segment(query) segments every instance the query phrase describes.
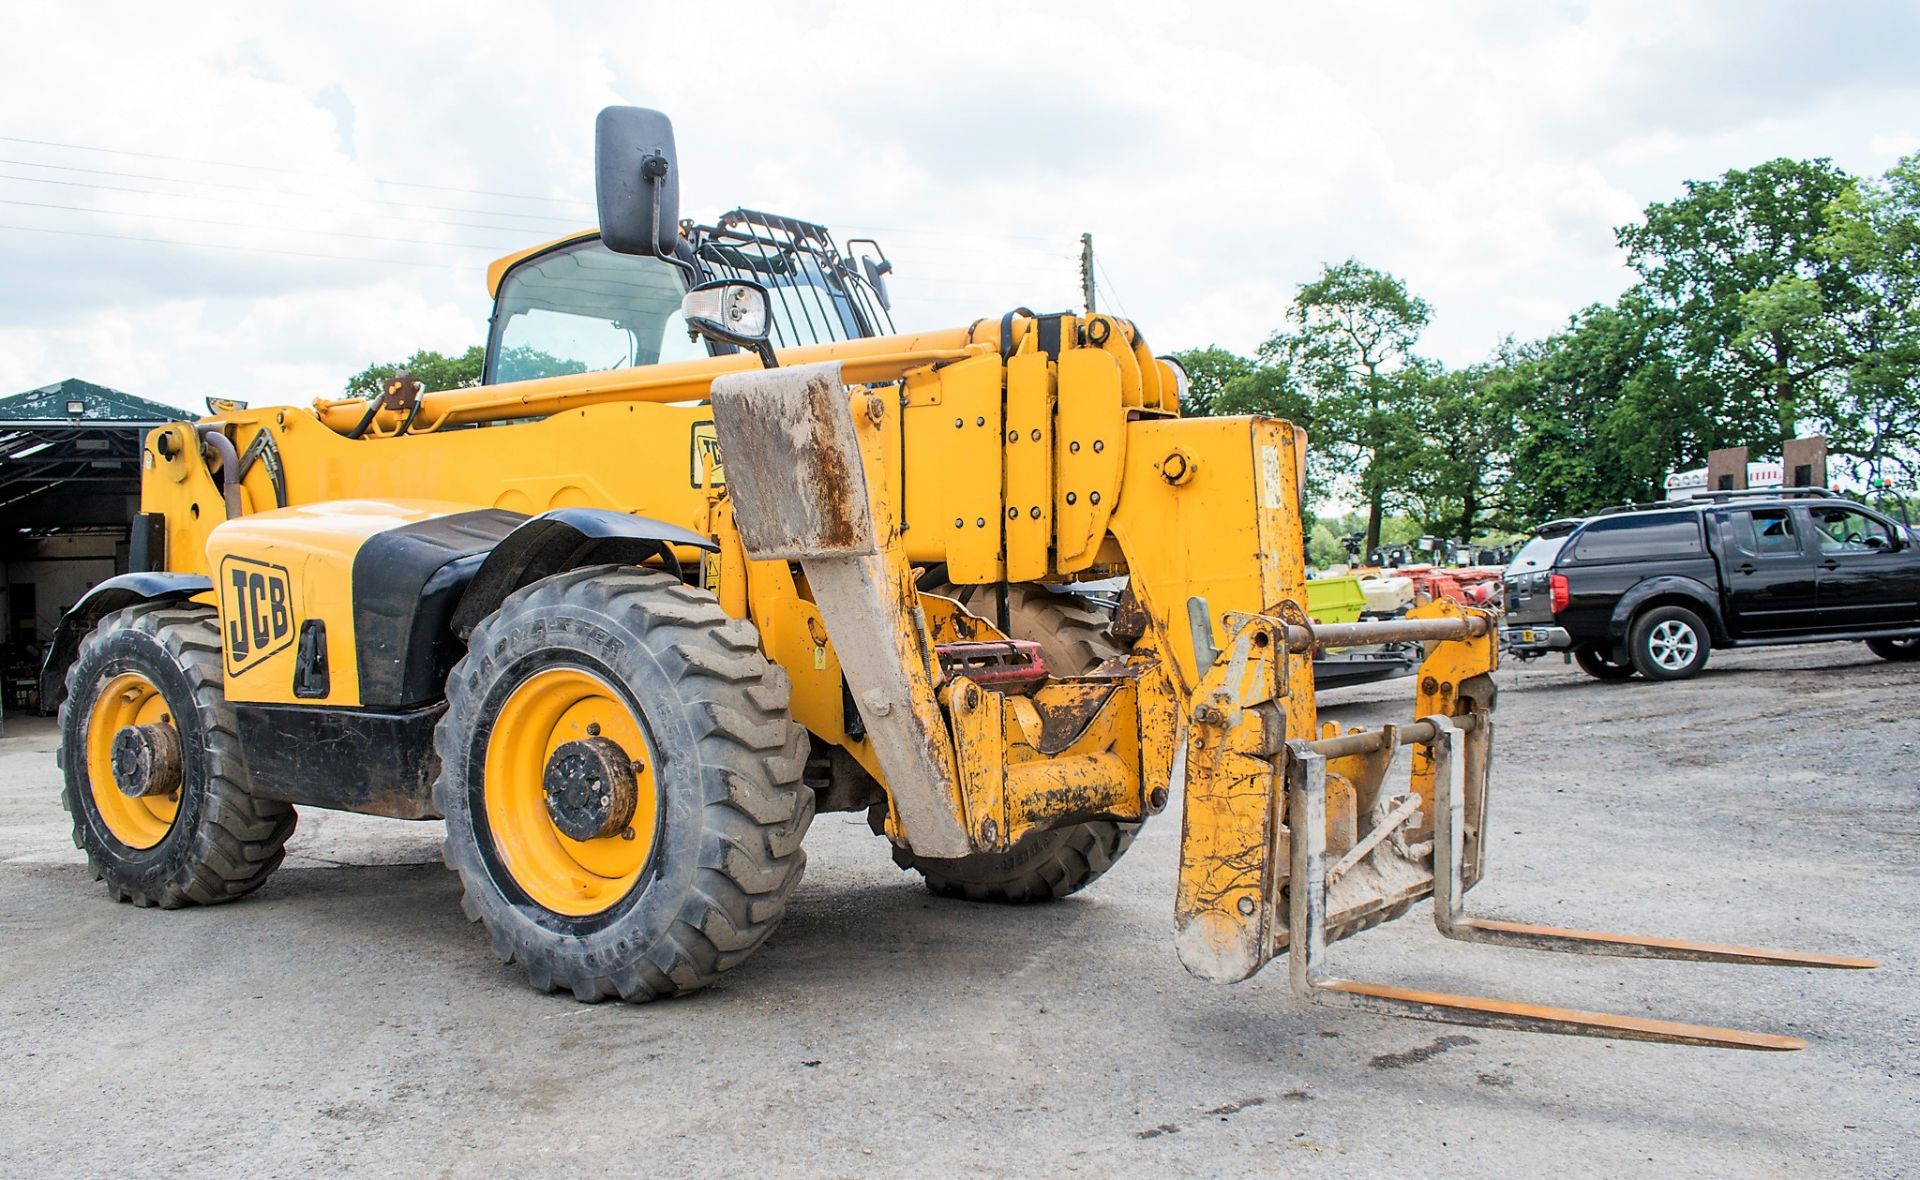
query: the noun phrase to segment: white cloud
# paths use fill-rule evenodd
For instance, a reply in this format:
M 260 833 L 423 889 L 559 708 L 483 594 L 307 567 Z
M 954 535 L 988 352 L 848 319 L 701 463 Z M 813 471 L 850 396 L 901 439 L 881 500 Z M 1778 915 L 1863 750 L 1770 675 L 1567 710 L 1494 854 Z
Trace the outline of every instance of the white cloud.
M 1694 178 L 1784 155 L 1825 155 L 1856 171 L 1877 171 L 1912 145 L 1914 13 L 1903 8 L 1714 4 L 1312 6 L 1122 3 L 1065 17 L 1027 5 L 733 4 L 720 16 L 661 2 L 591 10 L 496 3 L 163 9 L 15 2 L 0 51 L 0 102 L 8 136 L 177 157 L 162 160 L 0 140 L 0 201 L 0 225 L 0 242 L 0 392 L 74 374 L 187 405 L 212 391 L 270 401 L 332 395 L 351 371 L 423 346 L 458 350 L 484 334 L 486 259 L 591 220 L 591 118 L 610 101 L 658 106 L 676 117 L 687 212 L 708 216 L 739 204 L 797 213 L 879 236 L 897 262 L 896 310 L 904 327 L 966 322 L 1016 304 L 1061 308 L 1077 299 L 1077 237 L 1096 234 L 1104 297 L 1138 319 L 1161 350 L 1212 343 L 1249 351 L 1280 322 L 1291 291 L 1323 263 L 1352 255 L 1400 274 L 1438 311 L 1425 347 L 1453 364 L 1478 359 L 1504 334 L 1539 335 L 1626 285 L 1611 229 Z

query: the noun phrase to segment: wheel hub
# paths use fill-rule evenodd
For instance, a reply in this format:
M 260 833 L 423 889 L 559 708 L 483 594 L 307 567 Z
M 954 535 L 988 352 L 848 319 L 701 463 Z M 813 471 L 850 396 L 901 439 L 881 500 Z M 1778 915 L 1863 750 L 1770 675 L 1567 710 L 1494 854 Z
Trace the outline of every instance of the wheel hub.
M 548 813 L 555 827 L 572 840 L 584 841 L 630 833 L 637 803 L 636 768 L 624 749 L 614 741 L 600 736 L 561 743 L 548 760 L 543 773 L 543 788 Z
M 1670 620 L 1660 623 L 1653 631 L 1649 645 L 1653 659 L 1663 667 L 1672 670 L 1679 669 L 1689 663 L 1697 652 L 1698 641 L 1692 629 L 1679 622 Z
M 111 745 L 111 765 L 113 781 L 120 792 L 130 798 L 169 796 L 180 789 L 182 781 L 180 744 L 177 734 L 170 725 L 162 723 L 128 725 L 116 732 Z

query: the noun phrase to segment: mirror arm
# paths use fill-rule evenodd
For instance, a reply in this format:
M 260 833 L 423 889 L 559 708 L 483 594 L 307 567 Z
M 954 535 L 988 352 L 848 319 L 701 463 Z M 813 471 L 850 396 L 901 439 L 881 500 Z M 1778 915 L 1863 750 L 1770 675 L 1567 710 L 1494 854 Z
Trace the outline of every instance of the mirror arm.
M 774 369 L 779 367 L 775 351 L 770 341 L 766 337 L 755 338 L 733 332 L 712 319 L 694 316 L 687 318 L 686 323 L 691 335 L 708 337 L 739 347 L 750 349 L 757 355 L 766 369 Z

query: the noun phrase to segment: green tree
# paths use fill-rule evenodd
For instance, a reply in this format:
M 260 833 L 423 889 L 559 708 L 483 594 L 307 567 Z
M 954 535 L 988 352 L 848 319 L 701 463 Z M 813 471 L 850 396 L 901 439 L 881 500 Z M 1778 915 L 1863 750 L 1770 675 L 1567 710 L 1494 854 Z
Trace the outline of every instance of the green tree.
M 1418 428 L 1410 412 L 1423 378 L 1411 364 L 1413 348 L 1431 316 L 1431 308 L 1395 277 L 1350 259 L 1325 268 L 1318 278 L 1300 287 L 1288 314 L 1296 330 L 1278 333 L 1261 346 L 1260 359 L 1271 366 L 1281 366 L 1310 394 L 1313 434 L 1327 457 L 1356 473 L 1357 491 L 1367 504 L 1366 547 L 1377 545 L 1386 508 L 1394 502 L 1420 451 Z
M 1192 417 L 1207 416 L 1222 412 L 1215 407 L 1233 380 L 1252 374 L 1261 366 L 1254 360 L 1211 344 L 1207 348 L 1186 350 L 1172 354 L 1189 376 L 1189 389 L 1181 404 L 1182 415 Z
M 1862 294 L 1843 268 L 1833 266 L 1820 249 L 1830 205 L 1854 187 L 1853 180 L 1826 160 L 1775 159 L 1748 170 L 1730 170 L 1715 181 L 1688 181 L 1684 197 L 1647 207 L 1644 222 L 1619 228 L 1615 235 L 1641 279 L 1636 294 L 1657 317 L 1662 342 L 1673 360 L 1677 387 L 1660 391 L 1707 407 L 1714 445 L 1742 442 L 1768 449 L 1797 434 L 1805 420 L 1818 416 L 1825 388 L 1850 361 L 1846 333 L 1838 325 L 1857 310 Z
M 1316 569 L 1321 570 L 1347 562 L 1348 556 L 1340 537 L 1327 520 L 1315 520 L 1309 532 L 1307 554 L 1308 563 Z
M 485 358 L 485 346 L 476 345 L 451 358 L 436 351 L 421 349 L 401 362 L 372 364 L 347 380 L 345 388 L 349 396 L 368 398 L 381 395 L 385 381 L 400 372 L 408 372 L 421 381 L 427 391 L 471 387 L 481 383 Z
M 1409 367 L 1421 380 L 1413 408 L 1419 430 L 1420 452 L 1408 475 L 1405 486 L 1421 523 L 1435 534 L 1472 540 L 1492 493 L 1504 477 L 1514 424 L 1513 400 L 1502 387 L 1514 381 L 1516 346 L 1509 340 L 1493 361 L 1450 372 L 1432 361 Z
M 1857 343 L 1842 391 L 1830 401 L 1826 424 L 1831 452 L 1856 459 L 1867 477 L 1883 487 L 1920 482 L 1920 153 L 1899 161 L 1881 180 L 1856 186 L 1838 196 L 1828 209 L 1828 227 L 1820 242 L 1821 253 L 1865 295 L 1852 337 Z
M 1663 349 L 1659 328 L 1664 319 L 1631 293 L 1616 306 L 1593 305 L 1572 318 L 1567 330 L 1534 344 L 1507 351 L 1501 372 L 1489 379 L 1489 391 L 1502 401 L 1509 417 L 1508 472 L 1496 496 L 1500 523 L 1521 530 L 1555 517 L 1586 514 L 1608 505 L 1653 498 L 1667 471 L 1708 446 L 1714 427 L 1706 408 L 1686 396 Z

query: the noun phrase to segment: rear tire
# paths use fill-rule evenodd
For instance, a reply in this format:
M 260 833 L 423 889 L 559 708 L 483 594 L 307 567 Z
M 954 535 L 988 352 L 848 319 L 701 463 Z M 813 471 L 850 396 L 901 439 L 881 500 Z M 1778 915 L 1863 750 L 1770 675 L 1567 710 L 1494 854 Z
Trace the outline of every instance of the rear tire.
M 1596 679 L 1607 682 L 1623 682 L 1631 678 L 1636 670 L 1632 663 L 1614 663 L 1600 647 L 1593 645 L 1584 645 L 1573 650 L 1574 660 L 1584 672 Z
M 64 805 L 74 820 L 74 844 L 86 854 L 89 869 L 116 900 L 144 907 L 174 908 L 227 902 L 257 889 L 284 859 L 284 846 L 297 824 L 293 807 L 251 795 L 232 706 L 224 699 L 220 631 L 212 608 L 174 603 L 147 603 L 108 614 L 82 642 L 66 679 L 66 695 L 59 712 Z M 132 725 L 171 727 L 178 750 L 178 790 L 148 797 L 129 797 L 117 786 L 109 749 L 113 734 Z
M 1140 825 L 1098 821 L 1030 833 L 1005 853 L 981 853 L 950 860 L 917 857 L 908 849 L 894 846 L 893 857 L 899 867 L 920 872 L 933 894 L 972 901 L 1015 905 L 1058 900 L 1083 889 L 1104 874 L 1130 848 Z
M 1648 610 L 1636 619 L 1631 627 L 1628 653 L 1635 668 L 1649 680 L 1668 681 L 1690 678 L 1702 670 L 1708 662 L 1710 646 L 1709 633 L 1699 615 L 1683 607 L 1668 605 Z
M 1907 637 L 1903 638 L 1884 638 L 1867 640 L 1866 645 L 1871 652 L 1882 659 L 1894 662 L 1907 662 L 1920 660 L 1920 637 Z
M 1123 654 L 1108 630 L 1111 620 L 1106 612 L 1075 595 L 1054 593 L 1037 584 L 1011 585 L 1009 613 L 1014 638 L 1037 643 L 1052 675 L 1084 675 L 1105 661 Z M 939 583 L 926 592 L 960 601 L 969 612 L 997 625 L 1001 587 L 995 584 L 965 587 Z
M 806 863 L 801 842 L 813 816 L 813 793 L 801 783 L 808 740 L 788 714 L 790 680 L 763 657 L 753 625 L 730 619 L 711 596 L 662 573 L 620 565 L 565 571 L 516 592 L 476 628 L 447 685 L 448 708 L 434 735 L 442 767 L 434 798 L 447 823 L 445 861 L 460 875 L 467 917 L 486 926 L 499 959 L 522 964 L 533 987 L 590 1001 L 616 996 L 633 1002 L 699 990 L 748 958 L 776 928 Z M 590 743 L 618 745 L 612 765 L 633 764 L 635 808 L 625 830 L 569 838 L 553 812 L 552 773 L 569 748 Z
M 932 892 L 942 896 L 1006 904 L 1024 904 L 1054 900 L 1071 895 L 1096 881 L 1127 851 L 1139 829 L 1139 824 L 1096 821 L 1029 833 L 1005 853 L 979 853 L 955 859 L 926 858 L 896 845 L 892 857 L 900 868 L 920 872 Z M 1072 595 L 1055 594 L 1036 584 L 1012 585 L 1008 610 L 1013 638 L 1037 642 L 1053 675 L 1082 675 L 1122 653 L 1108 632 L 1109 619 L 1105 612 Z M 968 610 L 990 621 L 996 620 L 1001 586 L 959 587 L 940 584 L 928 592 L 963 600 Z

